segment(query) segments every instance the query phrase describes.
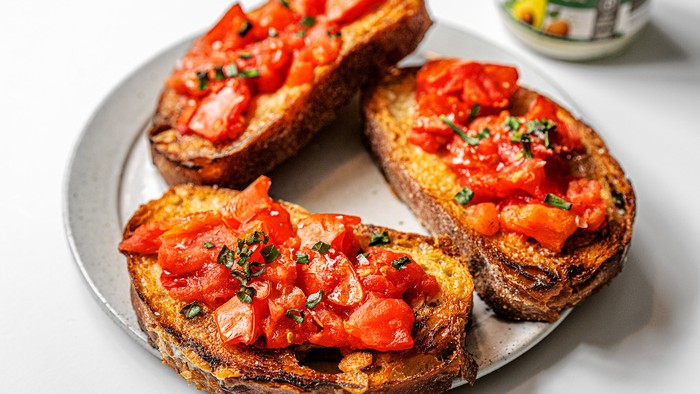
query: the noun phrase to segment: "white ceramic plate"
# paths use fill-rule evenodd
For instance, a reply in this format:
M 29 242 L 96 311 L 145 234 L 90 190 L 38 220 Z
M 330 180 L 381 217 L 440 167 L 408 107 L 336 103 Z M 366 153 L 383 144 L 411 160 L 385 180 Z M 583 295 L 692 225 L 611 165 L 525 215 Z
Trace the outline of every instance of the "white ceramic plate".
M 79 140 L 68 168 L 64 199 L 64 218 L 67 237 L 75 259 L 89 286 L 107 313 L 135 340 L 158 357 L 157 352 L 147 344 L 145 334 L 140 330 L 130 303 L 129 283 L 124 257 L 116 251 L 125 223 L 140 204 L 160 196 L 167 188 L 150 161 L 145 132 L 164 80 L 177 59 L 188 48 L 188 41 L 165 51 L 134 72 L 113 91 L 96 111 Z M 357 102 L 344 109 L 335 122 L 325 129 L 294 157 L 270 174 L 273 181 L 271 196 L 297 203 L 314 212 L 339 212 L 361 216 L 365 222 L 426 234 L 424 230 L 406 207 L 391 191 L 363 145 Z M 486 375 L 516 358 L 549 334 L 558 324 L 505 321 L 496 317 L 476 296 L 473 321 L 468 337 L 468 347 L 480 366 L 478 377 Z M 561 91 L 538 71 L 494 45 L 470 34 L 438 23 L 430 31 L 419 49 L 404 63 L 411 64 L 422 63 L 426 57 L 441 55 L 512 64 L 519 68 L 522 84 L 535 87 L 577 111 Z M 456 381 L 455 386 L 464 382 Z

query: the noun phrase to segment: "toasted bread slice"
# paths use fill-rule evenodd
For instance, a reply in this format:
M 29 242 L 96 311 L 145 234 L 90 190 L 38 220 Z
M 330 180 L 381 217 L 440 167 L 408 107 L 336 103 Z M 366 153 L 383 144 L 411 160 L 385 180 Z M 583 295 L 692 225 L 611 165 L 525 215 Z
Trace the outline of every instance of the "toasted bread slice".
M 485 302 L 499 314 L 508 318 L 545 321 L 556 321 L 564 308 L 577 305 L 592 293 L 612 279 L 621 269 L 632 235 L 632 226 L 635 214 L 635 196 L 631 185 L 599 136 L 591 129 L 561 107 L 557 115 L 581 135 L 585 151 L 571 158 L 572 168 L 586 178 L 599 180 L 604 188 L 602 192 L 607 204 L 607 225 L 595 233 L 579 231 L 570 237 L 559 254 L 542 247 L 535 241 L 502 231 L 492 236 L 483 236 L 469 227 L 463 218 L 464 208 L 453 199 L 459 189 L 456 176 L 437 155 L 430 154 L 407 142 L 406 138 L 411 126 L 414 109 L 415 76 L 417 69 L 394 69 L 381 83 L 365 92 L 363 103 L 366 137 L 386 177 L 395 190 L 429 231 L 435 234 L 448 234 L 468 261 L 477 292 Z M 513 116 L 523 115 L 536 96 L 536 92 L 520 87 L 513 96 L 510 110 Z
M 173 126 L 188 99 L 169 88 L 163 92 L 148 135 L 153 161 L 168 184 L 192 183 L 199 184 L 214 184 L 237 188 L 243 187 L 262 174 L 266 173 L 295 153 L 310 140 L 315 133 L 334 119 L 337 113 L 369 79 L 378 77 L 390 67 L 414 50 L 432 23 L 422 0 L 387 0 L 379 7 L 341 29 L 343 42 L 338 59 L 316 69 L 313 82 L 294 87 L 284 86 L 274 93 L 260 96 L 246 130 L 237 139 L 214 143 L 196 134 L 180 135 Z
M 431 237 L 402 233 L 378 227 L 360 224 L 355 231 L 362 246 L 366 247 L 373 232 L 389 231 L 391 242 L 386 248 L 394 251 L 410 253 L 426 272 L 436 276 L 441 289 L 435 299 L 418 301 L 412 306 L 416 316 L 414 331 L 415 347 L 409 350 L 396 352 L 356 351 L 345 355 L 340 362 L 318 364 L 318 354 L 305 345 L 272 350 L 251 346 L 222 344 L 212 312 L 205 305 L 202 314 L 189 321 L 179 312 L 186 304 L 173 299 L 160 283 L 161 268 L 156 261 L 156 256 L 126 253 L 132 285 L 132 301 L 141 327 L 148 335 L 150 344 L 160 351 L 164 361 L 197 387 L 212 392 L 374 392 L 397 391 L 418 393 L 448 390 L 456 377 L 474 382 L 477 367 L 464 348 L 466 326 L 472 306 L 473 283 L 467 267 L 458 250 L 447 237 Z M 141 206 L 128 223 L 124 232 L 124 240 L 138 227 L 146 223 L 179 217 L 189 213 L 220 208 L 237 191 L 201 186 L 181 185 L 171 189 L 161 198 Z M 309 213 L 299 206 L 283 203 L 291 215 L 293 226 Z M 332 372 L 324 372 L 324 368 L 330 368 Z

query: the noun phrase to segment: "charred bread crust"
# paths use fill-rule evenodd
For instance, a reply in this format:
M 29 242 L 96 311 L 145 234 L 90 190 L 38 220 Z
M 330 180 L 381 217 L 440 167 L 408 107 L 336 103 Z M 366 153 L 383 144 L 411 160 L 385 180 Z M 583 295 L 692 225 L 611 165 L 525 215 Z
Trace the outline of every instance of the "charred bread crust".
M 373 232 L 388 231 L 392 241 L 389 248 L 410 253 L 427 272 L 437 276 L 442 292 L 433 299 L 420 301 L 412 305 L 416 318 L 414 329 L 416 346 L 412 350 L 396 352 L 357 351 L 345 356 L 342 362 L 359 353 L 372 358 L 369 364 L 362 364 L 362 368 L 344 367 L 344 372 L 329 373 L 311 368 L 301 361 L 305 356 L 312 357 L 309 347 L 300 346 L 271 350 L 254 346 L 223 345 L 210 310 L 204 306 L 203 314 L 192 320 L 185 319 L 180 312 L 185 303 L 172 299 L 159 281 L 161 271 L 153 255 L 126 253 L 131 284 L 132 303 L 140 325 L 152 346 L 160 351 L 163 361 L 200 389 L 216 393 L 251 392 L 381 392 L 396 391 L 414 393 L 444 391 L 449 389 L 455 378 L 461 378 L 473 384 L 476 377 L 477 365 L 465 349 L 466 326 L 471 312 L 473 284 L 466 265 L 458 250 L 447 237 L 431 237 L 403 233 L 369 225 L 359 225 L 356 231 L 360 243 L 366 247 Z M 142 205 L 128 223 L 124 231 L 124 240 L 140 225 L 189 213 L 221 207 L 236 191 L 189 185 L 181 185 L 171 189 L 161 198 Z M 295 223 L 309 212 L 296 205 L 284 203 Z
M 180 136 L 174 128 L 175 122 L 187 99 L 168 89 L 163 91 L 151 128 L 148 133 L 152 160 L 168 184 L 172 185 L 181 183 L 212 184 L 237 188 L 244 187 L 259 175 L 266 173 L 295 153 L 310 140 L 315 133 L 334 119 L 338 111 L 349 102 L 360 87 L 373 78 L 377 78 L 393 65 L 415 49 L 432 23 L 422 0 L 387 0 L 382 6 L 341 29 L 343 44 L 340 55 L 335 61 L 316 70 L 314 83 L 294 87 L 282 87 L 277 93 L 261 96 L 257 101 L 254 114 L 246 131 L 238 139 L 217 143 L 213 143 L 195 134 Z
M 459 190 L 455 176 L 437 156 L 426 153 L 406 141 L 413 113 L 416 68 L 392 70 L 381 83 L 363 93 L 363 113 L 367 141 L 386 178 L 396 192 L 432 234 L 447 234 L 455 243 L 468 261 L 477 293 L 495 311 L 502 316 L 517 320 L 556 321 L 563 309 L 577 305 L 612 279 L 621 269 L 632 235 L 632 227 L 635 215 L 635 196 L 631 185 L 620 166 L 610 154 L 601 138 L 590 128 L 561 107 L 557 115 L 581 134 L 585 152 L 572 156 L 571 161 L 574 171 L 586 177 L 599 180 L 603 186 L 603 194 L 607 203 L 607 226 L 593 234 L 579 231 L 568 240 L 562 252 L 554 253 L 540 246 L 537 242 L 502 232 L 490 237 L 481 235 L 468 227 L 460 218 L 464 213 L 453 197 Z M 516 115 L 524 113 L 537 94 L 532 90 L 521 88 L 514 94 L 511 112 Z

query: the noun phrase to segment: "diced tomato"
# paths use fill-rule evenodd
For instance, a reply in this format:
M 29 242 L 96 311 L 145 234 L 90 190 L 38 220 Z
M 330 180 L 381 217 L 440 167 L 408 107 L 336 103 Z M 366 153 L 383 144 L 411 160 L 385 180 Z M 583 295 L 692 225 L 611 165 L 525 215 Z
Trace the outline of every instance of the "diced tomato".
M 574 213 L 559 208 L 551 207 L 540 204 L 528 204 L 520 206 L 514 205 L 507 206 L 502 209 L 500 217 L 500 224 L 504 229 L 517 232 L 526 235 L 535 239 L 544 247 L 554 252 L 560 252 L 567 238 L 573 234 L 578 227 L 576 223 L 576 218 Z
M 498 211 L 495 204 L 491 202 L 477 204 L 468 206 L 465 213 L 464 218 L 469 227 L 482 234 L 488 236 L 496 234 L 500 229 L 498 214 Z
M 275 92 L 285 81 L 288 69 L 291 63 L 292 55 L 291 49 L 283 39 L 270 37 L 250 46 L 249 51 L 252 56 L 252 67 L 258 71 L 259 76 L 250 80 L 256 85 L 258 93 L 262 94 Z
M 262 332 L 262 327 L 263 317 L 261 313 L 262 309 L 258 302 L 248 303 L 240 301 L 237 297 L 233 297 L 214 311 L 214 319 L 218 327 L 221 339 L 226 344 L 232 344 L 241 343 L 249 345 L 254 343 L 258 338 Z
M 333 268 L 338 279 L 337 285 L 333 289 L 327 296 L 328 301 L 340 306 L 347 307 L 352 307 L 358 305 L 365 297 L 365 293 L 360 281 L 354 268 L 349 260 L 345 256 L 336 260 L 336 264 Z
M 348 337 L 345 330 L 343 318 L 323 303 L 320 303 L 310 311 L 311 317 L 316 324 L 321 327 L 320 331 L 309 336 L 309 342 L 318 345 L 327 347 L 348 348 Z
M 212 262 L 207 262 L 202 267 L 195 271 L 178 275 L 164 271 L 161 275 L 160 280 L 163 287 L 167 289 L 173 298 L 186 302 L 201 301 L 211 308 L 215 308 L 233 296 L 239 287 L 240 283 L 230 275 L 230 271 L 223 266 Z
M 399 253 L 376 247 L 370 247 L 366 252 L 367 256 L 365 260 L 361 260 L 357 270 L 360 274 L 360 281 L 367 291 L 380 294 L 384 297 L 399 298 L 406 292 L 411 296 L 417 296 L 422 294 L 430 296 L 436 295 L 440 290 L 439 286 L 434 276 L 428 274 L 406 254 Z M 403 259 L 408 259 L 408 263 L 399 263 Z
M 381 3 L 381 0 L 327 0 L 326 5 L 326 13 L 328 20 L 338 22 L 343 22 L 355 20 L 371 9 L 374 5 Z
M 280 33 L 290 25 L 297 23 L 299 18 L 289 7 L 285 7 L 281 1 L 269 1 L 261 7 L 248 14 L 248 16 L 253 25 L 253 36 L 260 40 L 269 36 L 270 29 L 274 29 Z
M 339 281 L 335 268 L 337 258 L 344 258 L 337 255 L 336 251 L 323 254 L 321 254 L 308 248 L 302 248 L 298 252 L 308 255 L 309 264 L 297 264 L 297 285 L 307 294 L 312 294 L 317 292 L 322 289 L 326 295 L 331 293 Z
M 242 114 L 248 106 L 251 96 L 250 90 L 245 82 L 235 78 L 227 80 L 225 86 L 219 91 L 204 98 L 192 116 L 187 126 L 189 130 L 215 142 L 227 138 L 231 139 L 236 137 L 246 129 L 246 121 Z
M 225 204 L 221 211 L 225 222 L 233 219 L 233 223 L 244 223 L 254 218 L 256 214 L 271 207 L 272 201 L 268 194 L 269 189 L 271 185 L 271 179 L 265 176 L 260 176 L 245 189 L 232 198 L 230 201 Z
M 534 100 L 525 116 L 528 119 L 538 119 L 536 120 L 546 119 L 553 120 L 556 124 L 556 128 L 554 132 L 550 133 L 550 137 L 555 145 L 562 148 L 566 151 L 570 151 L 581 147 L 581 136 L 574 133 L 565 121 L 560 118 L 557 107 L 551 100 L 541 95 L 537 95 L 536 99 Z
M 414 343 L 411 332 L 415 318 L 413 311 L 403 300 L 380 298 L 371 293 L 366 302 L 356 309 L 349 317 L 345 326 L 348 334 L 350 343 L 356 348 L 371 348 L 384 352 L 410 349 Z
M 315 328 L 312 320 L 306 316 L 306 312 L 305 305 L 307 298 L 301 290 L 297 287 L 293 287 L 288 293 L 284 293 L 274 299 L 268 301 L 269 315 L 265 320 L 264 327 L 267 348 L 282 348 L 294 344 L 301 344 L 307 341 L 311 334 L 315 333 Z M 288 312 L 303 318 L 303 322 L 297 322 L 288 316 Z
M 234 4 L 224 15 L 204 36 L 194 43 L 191 51 L 195 51 L 200 50 L 204 51 L 215 46 L 217 51 L 225 51 L 239 48 L 254 40 L 253 35 L 245 35 L 239 34 L 242 30 L 245 24 L 251 23 L 239 4 Z
M 289 0 L 289 8 L 299 15 L 317 16 L 325 13 L 326 7 L 326 0 Z
M 362 221 L 359 217 L 349 215 L 329 214 L 313 214 L 299 221 L 297 234 L 301 240 L 301 247 L 310 248 L 320 241 L 330 244 L 331 248 L 341 252 L 349 256 L 354 256 L 360 248 L 359 243 L 354 235 L 354 227 Z
M 131 252 L 145 254 L 152 254 L 157 253 L 161 245 L 160 237 L 170 226 L 169 224 L 162 222 L 154 222 L 142 225 L 137 228 L 130 237 L 119 244 L 119 250 L 122 252 Z
M 323 20 L 318 20 L 313 26 L 309 28 L 304 37 L 305 46 L 304 51 L 308 51 L 315 65 L 324 65 L 329 63 L 337 58 L 342 44 L 342 36 L 339 35 L 338 27 Z
M 566 193 L 566 198 L 572 205 L 572 211 L 576 213 L 579 227 L 594 231 L 600 228 L 606 221 L 606 206 L 605 202 L 601 196 L 602 187 L 600 182 L 593 180 L 579 179 L 570 182 Z
M 277 288 L 289 287 L 293 287 L 297 278 L 297 265 L 295 260 L 288 249 L 282 248 L 280 256 L 274 261 L 266 264 L 263 274 L 256 278 L 255 281 L 267 281 Z
M 222 224 L 199 228 L 198 231 L 188 231 L 161 236 L 162 243 L 158 251 L 158 264 L 166 271 L 173 274 L 183 274 L 195 271 L 201 268 L 207 261 L 215 261 L 219 252 L 224 245 L 234 245 L 236 238 L 228 228 Z M 207 247 L 208 243 L 212 243 L 213 247 Z
M 296 57 L 293 61 L 286 81 L 286 85 L 293 86 L 298 86 L 307 83 L 311 83 L 314 79 L 314 72 L 315 66 L 312 61 L 304 59 L 300 57 Z

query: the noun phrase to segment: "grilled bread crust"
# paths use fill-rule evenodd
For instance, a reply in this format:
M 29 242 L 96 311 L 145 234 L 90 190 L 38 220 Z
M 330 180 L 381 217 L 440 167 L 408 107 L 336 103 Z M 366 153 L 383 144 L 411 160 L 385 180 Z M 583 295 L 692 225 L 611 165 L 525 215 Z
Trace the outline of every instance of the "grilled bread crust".
M 456 176 L 439 158 L 406 141 L 413 117 L 416 68 L 392 70 L 379 84 L 364 92 L 363 111 L 366 138 L 385 176 L 398 195 L 410 208 L 428 230 L 434 234 L 447 234 L 456 244 L 467 260 L 479 295 L 498 314 L 516 320 L 556 321 L 562 310 L 576 305 L 611 280 L 621 269 L 632 235 L 632 227 L 635 215 L 635 196 L 630 182 L 601 139 L 593 130 L 562 108 L 558 107 L 558 117 L 582 136 L 584 152 L 573 156 L 571 160 L 573 171 L 587 178 L 599 180 L 604 188 L 602 192 L 607 204 L 607 226 L 594 233 L 579 230 L 568 239 L 561 253 L 554 253 L 542 247 L 535 241 L 512 233 L 500 232 L 493 236 L 483 236 L 466 225 L 463 207 L 453 199 L 459 189 Z M 514 94 L 510 111 L 515 116 L 525 114 L 538 93 L 520 87 Z
M 185 183 L 204 184 L 241 188 L 294 154 L 311 139 L 316 132 L 335 118 L 337 112 L 348 103 L 362 85 L 380 76 L 393 65 L 414 50 L 432 23 L 422 0 L 387 0 L 384 4 L 341 29 L 343 43 L 338 58 L 330 64 L 317 67 L 313 83 L 292 87 L 284 86 L 273 94 L 261 95 L 258 99 L 247 129 L 237 139 L 214 143 L 196 134 L 179 135 L 173 125 L 188 99 L 167 88 L 163 91 L 148 134 L 153 162 L 169 185 Z
M 131 285 L 132 302 L 142 329 L 147 335 L 152 346 L 160 351 L 163 361 L 200 389 L 215 393 L 262 392 L 381 392 L 396 391 L 414 393 L 442 391 L 448 390 L 456 377 L 474 383 L 478 366 L 465 350 L 466 327 L 472 307 L 473 283 L 467 267 L 454 244 L 446 237 L 432 237 L 403 233 L 369 225 L 359 225 L 355 231 L 362 246 L 366 248 L 372 232 L 389 231 L 391 242 L 386 248 L 408 253 L 429 273 L 436 276 L 442 291 L 434 298 L 418 301 L 412 305 L 416 318 L 414 329 L 415 347 L 411 350 L 395 352 L 357 351 L 344 355 L 342 361 L 311 368 L 318 355 L 310 345 L 294 346 L 283 349 L 267 349 L 253 345 L 223 345 L 211 310 L 203 305 L 203 311 L 196 319 L 188 320 L 179 312 L 187 303 L 173 299 L 160 283 L 161 268 L 157 264 L 155 255 L 126 253 Z M 139 225 L 180 216 L 193 212 L 219 208 L 237 192 L 229 189 L 219 189 L 203 186 L 181 185 L 172 188 L 162 197 L 141 206 L 128 223 L 124 231 L 124 239 L 128 238 Z M 299 206 L 283 203 L 292 216 L 293 226 L 309 213 Z M 334 371 L 322 372 L 330 365 Z

